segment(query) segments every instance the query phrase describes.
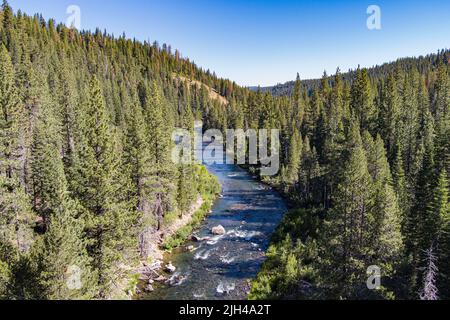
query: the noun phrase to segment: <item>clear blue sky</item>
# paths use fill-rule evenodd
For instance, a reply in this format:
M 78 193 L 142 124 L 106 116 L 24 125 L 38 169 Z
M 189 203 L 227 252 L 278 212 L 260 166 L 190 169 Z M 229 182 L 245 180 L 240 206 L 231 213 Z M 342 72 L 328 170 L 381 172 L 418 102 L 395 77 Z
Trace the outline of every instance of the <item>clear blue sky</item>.
M 402 57 L 434 53 L 439 49 L 450 47 L 450 1 L 446 0 L 344 0 L 310 1 L 294 0 L 125 0 L 8 0 L 15 10 L 20 9 L 29 14 L 40 12 L 47 18 L 54 18 L 59 22 L 66 22 L 66 8 L 73 3 L 81 8 L 81 22 L 83 30 L 99 27 L 117 35 L 125 32 L 127 36 L 169 44 L 202 67 L 216 72 L 219 76 L 229 78 L 242 85 L 272 85 L 294 79 L 297 71 L 305 79 L 320 77 L 324 70 L 333 74 L 338 66 L 344 71 L 359 65 L 368 67 Z M 373 3 L 381 8 L 382 30 L 371 30 L 366 27 L 367 7 Z

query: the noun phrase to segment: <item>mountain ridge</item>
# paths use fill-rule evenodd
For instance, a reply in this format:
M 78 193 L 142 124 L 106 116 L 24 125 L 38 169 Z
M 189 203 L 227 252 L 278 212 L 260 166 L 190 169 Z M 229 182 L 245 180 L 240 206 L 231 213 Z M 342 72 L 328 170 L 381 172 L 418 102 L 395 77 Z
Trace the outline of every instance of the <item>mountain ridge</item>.
M 353 69 L 341 74 L 343 80 L 348 80 L 352 81 L 355 77 L 358 69 L 367 69 L 370 77 L 377 77 L 380 73 L 387 74 L 386 69 L 389 69 L 393 66 L 404 64 L 414 65 L 414 63 L 419 66 L 423 64 L 424 61 L 432 62 L 434 66 L 438 65 L 439 61 L 443 61 L 446 65 L 450 63 L 450 49 L 442 49 L 435 53 L 424 55 L 399 58 L 397 60 L 366 68 L 358 67 L 357 69 Z M 284 83 L 279 83 L 272 86 L 252 86 L 246 87 L 250 90 L 256 92 L 259 90 L 264 93 L 268 92 L 275 96 L 291 96 L 295 86 L 296 80 L 292 80 Z M 321 78 L 301 80 L 302 86 L 310 92 L 319 87 L 324 77 L 331 79 L 335 74 L 327 75 L 324 71 L 324 76 Z

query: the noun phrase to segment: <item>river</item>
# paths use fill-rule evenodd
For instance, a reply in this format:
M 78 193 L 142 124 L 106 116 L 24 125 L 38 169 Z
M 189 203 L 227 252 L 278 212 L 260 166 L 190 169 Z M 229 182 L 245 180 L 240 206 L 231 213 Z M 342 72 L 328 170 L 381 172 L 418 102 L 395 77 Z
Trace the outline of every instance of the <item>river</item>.
M 199 242 L 189 242 L 184 247 L 174 251 L 168 258 L 177 269 L 173 275 L 169 275 L 172 279 L 172 285 L 156 286 L 156 290 L 152 293 L 144 295 L 143 299 L 152 300 L 186 300 L 191 299 L 226 300 L 230 299 L 241 300 L 247 299 L 251 280 L 255 278 L 265 258 L 265 252 L 268 247 L 271 235 L 279 224 L 286 211 L 286 206 L 278 193 L 254 179 L 249 173 L 235 165 L 216 165 L 207 165 L 208 171 L 218 177 L 223 189 L 222 196 L 216 201 L 211 213 L 196 233 L 201 238 L 205 237 L 210 239 Z M 211 229 L 219 225 L 223 226 L 227 233 L 222 236 L 212 236 Z M 187 246 L 194 246 L 194 251 L 186 251 Z

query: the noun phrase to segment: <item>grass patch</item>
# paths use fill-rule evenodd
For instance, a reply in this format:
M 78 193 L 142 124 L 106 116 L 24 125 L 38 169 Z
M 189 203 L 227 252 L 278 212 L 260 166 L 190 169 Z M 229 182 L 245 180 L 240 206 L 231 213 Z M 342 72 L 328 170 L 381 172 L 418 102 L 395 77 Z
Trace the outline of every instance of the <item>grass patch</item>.
M 178 230 L 175 234 L 167 238 L 161 247 L 165 250 L 171 250 L 184 244 L 186 241 L 196 228 L 198 228 L 208 215 L 217 196 L 221 190 L 221 186 L 217 178 L 209 173 L 204 166 L 196 166 L 196 179 L 197 189 L 203 200 L 204 201 L 201 207 L 193 214 L 191 222 Z
M 200 208 L 200 209 L 195 212 L 192 218 L 192 221 L 187 225 L 179 229 L 175 234 L 170 237 L 164 242 L 162 246 L 164 250 L 171 250 L 184 244 L 189 237 L 195 229 L 199 227 L 206 217 L 211 209 L 212 205 L 212 201 L 210 200 L 204 202 Z

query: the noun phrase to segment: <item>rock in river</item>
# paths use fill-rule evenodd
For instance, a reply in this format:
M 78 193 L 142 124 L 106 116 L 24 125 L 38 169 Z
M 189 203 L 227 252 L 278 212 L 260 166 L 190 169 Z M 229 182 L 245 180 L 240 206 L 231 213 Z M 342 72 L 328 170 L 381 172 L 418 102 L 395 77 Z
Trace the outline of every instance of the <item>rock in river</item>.
M 219 226 L 212 228 L 212 234 L 217 235 L 224 235 L 226 232 L 225 228 L 223 226 L 219 225 Z
M 176 271 L 176 267 L 172 265 L 172 264 L 170 261 L 169 263 L 166 267 L 165 270 L 170 273 L 174 273 Z
M 154 279 L 154 281 L 159 282 L 163 282 L 167 281 L 167 278 L 161 275 L 161 276 L 158 277 Z
M 194 241 L 195 242 L 209 241 L 210 239 L 210 237 L 200 237 L 196 235 L 192 235 L 190 238 L 190 240 Z

